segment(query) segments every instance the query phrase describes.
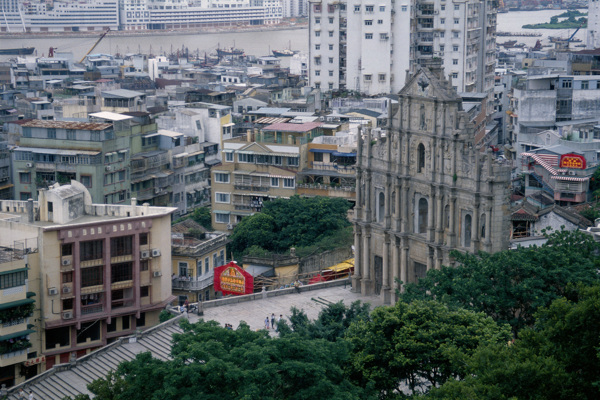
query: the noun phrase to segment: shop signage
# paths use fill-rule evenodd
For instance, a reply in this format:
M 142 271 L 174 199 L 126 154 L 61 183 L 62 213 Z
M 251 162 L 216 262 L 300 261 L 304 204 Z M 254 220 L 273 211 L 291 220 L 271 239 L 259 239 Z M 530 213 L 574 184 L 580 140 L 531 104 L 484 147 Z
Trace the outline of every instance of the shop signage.
M 574 154 L 563 154 L 560 159 L 560 168 L 582 169 L 586 169 L 586 161 L 584 157 L 580 155 Z

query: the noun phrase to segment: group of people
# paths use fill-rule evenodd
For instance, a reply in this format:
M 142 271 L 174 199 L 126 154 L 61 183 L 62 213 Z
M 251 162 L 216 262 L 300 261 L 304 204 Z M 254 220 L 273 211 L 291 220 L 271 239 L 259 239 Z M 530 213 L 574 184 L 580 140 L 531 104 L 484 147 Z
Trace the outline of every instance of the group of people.
M 282 313 L 278 318 L 277 318 L 273 312 L 270 317 L 268 316 L 266 317 L 264 322 L 265 324 L 265 329 L 270 330 L 268 329 L 273 329 L 277 331 L 278 331 L 277 327 L 279 324 L 283 319 Z
M 225 329 L 229 330 L 233 330 L 233 326 L 231 324 L 227 323 L 225 323 Z
M 27 393 L 22 389 L 20 389 L 18 395 L 18 399 L 21 400 L 34 400 L 35 398 L 33 393 L 31 390 Z

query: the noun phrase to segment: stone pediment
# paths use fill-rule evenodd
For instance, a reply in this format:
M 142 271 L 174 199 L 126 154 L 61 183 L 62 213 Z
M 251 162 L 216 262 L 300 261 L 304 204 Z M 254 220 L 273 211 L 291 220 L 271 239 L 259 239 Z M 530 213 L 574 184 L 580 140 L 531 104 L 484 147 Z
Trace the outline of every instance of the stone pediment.
M 254 142 L 253 142 L 239 149 L 239 151 L 253 152 L 258 153 L 270 153 L 273 151 L 268 148 L 258 143 Z
M 429 68 L 422 68 L 410 78 L 402 89 L 399 94 L 407 96 L 414 96 L 432 98 L 436 98 L 443 101 L 451 101 L 455 100 L 460 101 L 461 99 L 457 92 L 451 88 L 450 83 L 444 78 L 440 76 L 443 72 L 443 70 L 436 72 L 431 71 Z

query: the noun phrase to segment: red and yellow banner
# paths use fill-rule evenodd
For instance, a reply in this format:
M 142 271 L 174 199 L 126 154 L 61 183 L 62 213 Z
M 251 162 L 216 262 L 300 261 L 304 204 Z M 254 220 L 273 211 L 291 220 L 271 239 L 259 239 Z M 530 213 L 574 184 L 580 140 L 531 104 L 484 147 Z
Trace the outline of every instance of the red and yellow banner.
M 253 276 L 235 263 L 231 262 L 227 264 L 214 269 L 214 291 L 221 291 L 224 295 L 229 294 L 238 295 L 249 294 L 253 293 L 254 287 Z
M 586 169 L 586 161 L 584 157 L 580 155 L 574 154 L 563 154 L 560 159 L 560 168 L 582 169 Z

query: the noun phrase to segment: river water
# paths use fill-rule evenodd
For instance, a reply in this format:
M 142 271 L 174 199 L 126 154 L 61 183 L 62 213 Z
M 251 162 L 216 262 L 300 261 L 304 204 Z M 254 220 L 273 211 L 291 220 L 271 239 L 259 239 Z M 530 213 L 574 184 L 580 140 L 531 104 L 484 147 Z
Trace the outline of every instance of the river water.
M 169 53 L 185 46 L 192 52 L 197 51 L 200 55 L 214 53 L 217 47 L 234 47 L 244 49 L 246 54 L 259 56 L 270 55 L 270 51 L 288 48 L 306 53 L 308 49 L 308 28 L 294 28 L 286 30 L 269 30 L 266 26 L 263 30 L 252 32 L 227 32 L 191 34 L 187 33 L 178 34 L 143 36 L 113 36 L 109 35 L 95 48 L 94 53 L 106 53 L 113 54 L 118 52 L 122 54 L 138 52 L 158 54 Z M 76 60 L 82 57 L 93 45 L 98 37 L 77 38 L 73 37 L 50 37 L 46 38 L 0 38 L 0 48 L 36 46 L 37 56 L 47 55 L 49 47 L 55 47 L 60 52 L 72 52 Z M 568 38 L 575 30 L 522 30 L 523 24 L 549 22 L 552 16 L 560 14 L 565 10 L 543 10 L 541 11 L 521 11 L 498 14 L 498 31 L 515 32 L 521 31 L 542 33 L 542 40 L 548 43 L 548 36 L 558 36 Z M 501 43 L 507 40 L 517 40 L 528 45 L 533 45 L 538 38 L 524 37 L 499 37 L 497 41 Z M 576 36 L 585 42 L 586 30 L 582 28 Z M 284 60 L 281 65 L 286 66 Z

